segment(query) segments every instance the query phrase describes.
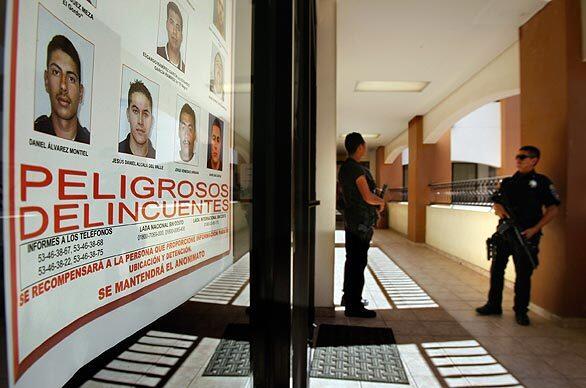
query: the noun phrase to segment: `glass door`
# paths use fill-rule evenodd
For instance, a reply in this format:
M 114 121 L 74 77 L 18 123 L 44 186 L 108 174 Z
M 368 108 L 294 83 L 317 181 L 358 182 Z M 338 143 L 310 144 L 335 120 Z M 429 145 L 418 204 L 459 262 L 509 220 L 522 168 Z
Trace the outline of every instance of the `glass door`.
M 299 2 L 285 0 L 276 2 L 258 1 L 253 4 L 252 63 L 252 108 L 253 214 L 251 261 L 251 325 L 252 329 L 251 358 L 255 387 L 282 386 L 306 387 L 308 383 L 308 365 L 309 343 L 313 334 L 314 309 L 313 304 L 314 283 L 315 209 L 318 203 L 315 198 L 315 7 L 313 1 Z
M 252 106 L 251 110 L 252 122 L 253 200 L 252 207 L 251 282 L 251 361 L 254 387 L 281 387 L 290 385 L 291 303 L 292 162 L 292 28 L 293 4 L 292 0 L 270 1 L 254 1 L 252 11 Z
M 293 165 L 294 177 L 294 207 L 293 216 L 294 220 L 293 247 L 293 310 L 292 331 L 293 365 L 293 387 L 305 387 L 309 385 L 308 367 L 309 359 L 309 346 L 313 336 L 314 311 L 315 243 L 315 208 L 320 202 L 316 200 L 315 179 L 315 50 L 315 2 L 296 2 L 295 22 L 294 99 L 294 161 Z

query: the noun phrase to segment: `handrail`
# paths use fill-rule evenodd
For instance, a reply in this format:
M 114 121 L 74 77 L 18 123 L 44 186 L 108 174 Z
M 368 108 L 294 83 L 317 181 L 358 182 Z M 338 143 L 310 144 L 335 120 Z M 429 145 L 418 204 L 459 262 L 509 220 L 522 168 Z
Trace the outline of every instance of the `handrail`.
M 394 202 L 404 202 L 408 201 L 408 188 L 404 187 L 400 187 L 402 188 L 394 188 L 388 189 L 389 197 L 389 201 Z
M 493 203 L 491 198 L 493 194 L 497 189 L 499 184 L 505 176 L 494 177 L 439 183 L 434 183 L 429 185 L 430 191 L 430 204 L 452 204 L 482 206 L 492 206 Z

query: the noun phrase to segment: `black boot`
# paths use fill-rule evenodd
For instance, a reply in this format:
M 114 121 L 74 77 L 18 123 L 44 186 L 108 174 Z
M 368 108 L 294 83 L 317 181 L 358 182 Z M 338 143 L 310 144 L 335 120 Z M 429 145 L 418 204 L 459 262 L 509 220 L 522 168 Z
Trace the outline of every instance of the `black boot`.
M 486 305 L 476 308 L 476 312 L 480 315 L 486 315 L 484 316 L 491 315 L 502 315 L 502 308 L 500 307 L 495 307 L 488 304 L 484 304 Z
M 346 306 L 346 299 L 344 294 L 341 299 L 341 301 L 340 305 L 342 306 Z M 367 299 L 361 299 L 361 302 L 363 306 L 368 306 L 369 302 Z
M 346 306 L 345 311 L 345 316 L 349 317 L 370 318 L 375 318 L 377 314 L 376 313 L 375 311 L 366 309 L 361 305 L 357 306 Z
M 524 326 L 529 326 L 530 324 L 530 320 L 526 312 L 516 312 L 516 321 L 519 325 Z

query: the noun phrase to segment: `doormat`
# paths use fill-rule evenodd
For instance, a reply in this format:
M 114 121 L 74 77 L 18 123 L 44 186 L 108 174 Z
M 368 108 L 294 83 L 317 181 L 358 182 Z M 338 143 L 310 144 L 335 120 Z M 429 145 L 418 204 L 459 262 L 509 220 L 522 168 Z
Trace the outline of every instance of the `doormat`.
M 247 376 L 251 374 L 250 357 L 250 341 L 249 326 L 241 324 L 232 324 L 228 325 L 220 342 L 209 362 L 202 376 Z
M 407 376 L 401 360 L 399 352 L 395 344 L 395 340 L 391 329 L 353 326 L 333 325 L 320 325 L 316 345 L 312 356 L 310 376 L 317 378 L 335 379 L 402 384 L 409 384 Z

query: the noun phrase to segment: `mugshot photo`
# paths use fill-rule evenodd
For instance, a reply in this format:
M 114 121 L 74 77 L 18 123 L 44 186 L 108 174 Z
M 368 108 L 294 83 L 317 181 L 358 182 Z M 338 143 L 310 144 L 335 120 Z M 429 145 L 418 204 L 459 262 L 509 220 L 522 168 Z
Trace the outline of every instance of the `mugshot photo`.
M 224 101 L 225 92 L 224 89 L 224 59 L 221 53 L 216 45 L 212 45 L 211 67 L 210 78 L 210 91 L 218 98 L 222 101 Z
M 118 151 L 125 154 L 154 159 L 156 158 L 156 138 L 157 134 L 156 127 L 157 110 L 159 93 L 159 85 L 127 66 L 123 66 L 122 73 L 121 98 L 120 103 L 120 114 L 118 146 Z
M 35 73 L 35 80 L 34 131 L 81 143 L 90 145 L 92 88 L 94 57 L 94 46 L 58 19 L 39 4 Z
M 200 108 L 195 104 L 178 95 L 177 100 L 176 129 L 174 159 L 179 162 L 197 166 L 199 159 L 199 145 L 201 141 L 199 136 L 200 120 Z
M 219 118 L 209 113 L 208 139 L 207 168 L 213 170 L 222 171 L 223 167 L 223 162 L 224 122 Z
M 226 39 L 226 19 L 225 0 L 214 0 L 213 17 L 213 24 L 216 29 L 224 40 Z
M 160 5 L 160 10 L 157 46 L 157 54 L 169 63 L 184 73 L 185 69 L 186 46 L 187 36 L 188 17 L 186 9 L 179 0 L 161 0 Z

